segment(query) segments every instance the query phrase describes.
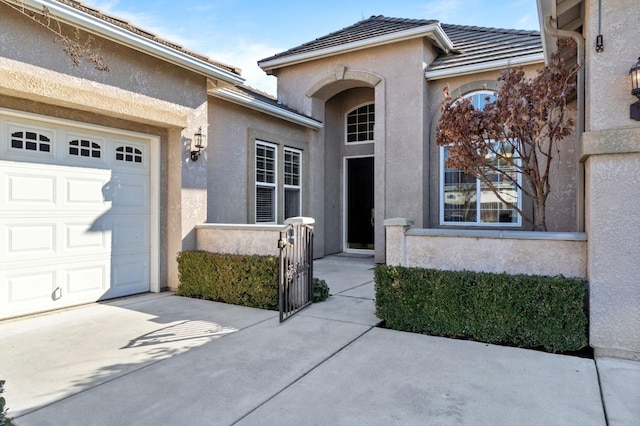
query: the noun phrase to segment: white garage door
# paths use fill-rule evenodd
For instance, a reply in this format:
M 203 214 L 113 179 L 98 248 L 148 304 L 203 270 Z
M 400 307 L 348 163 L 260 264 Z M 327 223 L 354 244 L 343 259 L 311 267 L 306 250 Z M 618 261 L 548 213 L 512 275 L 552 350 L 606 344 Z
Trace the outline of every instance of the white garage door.
M 75 127 L 73 123 L 43 120 L 30 116 L 26 117 L 0 112 L 0 318 L 10 317 L 64 307 L 99 300 L 150 291 L 150 140 L 130 134 L 109 132 L 99 128 Z

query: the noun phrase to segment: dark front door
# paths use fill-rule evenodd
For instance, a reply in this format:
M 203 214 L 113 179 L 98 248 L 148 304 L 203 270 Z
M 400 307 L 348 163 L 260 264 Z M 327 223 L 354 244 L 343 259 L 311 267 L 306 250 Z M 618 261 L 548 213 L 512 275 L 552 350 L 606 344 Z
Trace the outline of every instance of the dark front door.
M 347 188 L 347 217 L 346 221 L 347 231 L 347 249 L 360 250 L 374 250 L 374 157 L 364 157 L 362 158 L 350 158 L 346 160 Z

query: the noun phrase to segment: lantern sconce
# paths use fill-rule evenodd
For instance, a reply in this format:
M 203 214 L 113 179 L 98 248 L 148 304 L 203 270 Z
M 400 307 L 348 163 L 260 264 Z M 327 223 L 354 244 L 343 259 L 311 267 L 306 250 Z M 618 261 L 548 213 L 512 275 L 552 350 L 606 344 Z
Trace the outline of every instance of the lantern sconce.
M 202 129 L 200 126 L 198 130 L 195 134 L 191 142 L 191 160 L 195 162 L 199 157 L 202 149 L 206 148 L 206 136 L 202 133 Z
M 634 120 L 640 120 L 640 62 L 640 58 L 638 58 L 638 62 L 631 68 L 629 74 L 631 77 L 631 83 L 632 89 L 631 93 L 639 99 L 639 101 L 631 104 L 630 109 L 630 118 Z

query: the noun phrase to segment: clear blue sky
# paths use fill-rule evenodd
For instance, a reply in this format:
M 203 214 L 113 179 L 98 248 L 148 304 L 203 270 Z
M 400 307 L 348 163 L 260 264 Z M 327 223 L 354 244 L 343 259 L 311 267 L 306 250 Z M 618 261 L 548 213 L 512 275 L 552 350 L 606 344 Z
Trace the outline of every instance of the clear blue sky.
M 257 61 L 348 26 L 374 15 L 402 18 L 425 19 L 436 19 L 444 23 L 533 30 L 539 30 L 535 0 L 342 0 L 308 1 L 229 0 L 82 0 L 104 12 L 123 18 L 164 38 L 180 44 L 186 48 L 208 56 L 215 60 L 241 68 L 248 85 L 275 95 L 275 78 L 266 76 L 256 64 Z

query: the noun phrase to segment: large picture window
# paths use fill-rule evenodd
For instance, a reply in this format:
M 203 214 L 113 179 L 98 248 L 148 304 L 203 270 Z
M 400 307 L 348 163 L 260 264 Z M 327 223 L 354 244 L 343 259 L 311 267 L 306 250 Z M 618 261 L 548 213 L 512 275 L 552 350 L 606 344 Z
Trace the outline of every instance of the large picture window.
M 497 171 L 489 174 L 489 178 L 495 187 L 499 189 L 500 198 L 485 183 L 471 175 L 465 173 L 458 169 L 447 167 L 448 149 L 442 146 L 441 151 L 441 185 L 440 220 L 442 224 L 455 225 L 508 226 L 521 226 L 521 218 L 515 210 L 508 207 L 504 200 L 521 207 L 521 193 L 516 184 Z M 509 153 L 504 153 L 503 158 L 497 158 L 488 154 L 486 160 L 501 171 L 505 172 L 519 184 L 521 178 L 514 165 L 515 159 L 510 159 Z M 468 95 L 476 109 L 482 109 L 487 104 L 496 99 L 494 92 L 482 91 Z

